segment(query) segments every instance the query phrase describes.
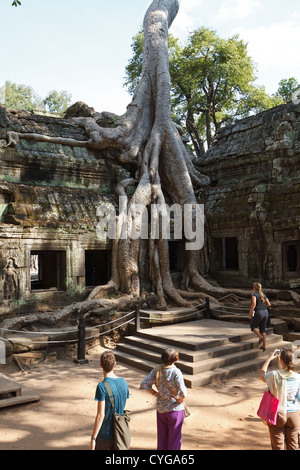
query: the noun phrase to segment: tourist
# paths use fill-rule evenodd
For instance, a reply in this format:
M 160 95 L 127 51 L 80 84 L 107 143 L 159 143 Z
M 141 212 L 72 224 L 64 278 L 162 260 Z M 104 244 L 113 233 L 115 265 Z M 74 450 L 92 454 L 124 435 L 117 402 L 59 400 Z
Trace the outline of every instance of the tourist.
M 274 351 L 265 362 L 260 371 L 259 376 L 262 381 L 266 382 L 270 391 L 275 397 L 279 399 L 279 405 L 276 425 L 268 425 L 270 436 L 272 450 L 299 450 L 300 417 L 299 413 L 300 409 L 300 374 L 294 372 L 293 357 L 293 350 L 284 348 L 277 357 L 278 361 L 279 370 L 267 372 L 269 364 L 276 356 Z
M 96 416 L 93 430 L 91 438 L 90 450 L 110 450 L 114 449 L 114 434 L 113 411 L 106 388 L 103 382 L 100 382 L 96 388 L 95 399 L 98 403 Z M 104 378 L 109 384 L 114 397 L 115 405 L 115 410 L 118 414 L 122 415 L 125 409 L 126 401 L 129 397 L 128 385 L 125 379 L 116 376 L 114 372 L 116 361 L 114 353 L 111 351 L 106 351 L 101 355 L 100 362 L 100 366 L 103 370 Z
M 259 339 L 258 345 L 262 345 L 263 352 L 266 348 L 266 330 L 268 319 L 268 312 L 267 308 L 270 308 L 270 303 L 267 297 L 262 291 L 262 287 L 260 283 L 257 282 L 253 284 L 253 291 L 251 295 L 252 299 L 252 302 L 249 314 L 251 318 L 250 329 L 257 335 Z
M 175 366 L 175 362 L 179 359 L 178 351 L 172 348 L 168 348 L 161 354 L 162 365 L 158 366 L 151 371 L 140 384 L 140 388 L 157 397 L 157 450 L 181 450 L 182 437 L 181 433 L 184 417 L 184 405 L 183 401 L 186 396 L 186 388 L 181 371 Z M 153 390 L 153 385 L 155 385 L 158 391 Z

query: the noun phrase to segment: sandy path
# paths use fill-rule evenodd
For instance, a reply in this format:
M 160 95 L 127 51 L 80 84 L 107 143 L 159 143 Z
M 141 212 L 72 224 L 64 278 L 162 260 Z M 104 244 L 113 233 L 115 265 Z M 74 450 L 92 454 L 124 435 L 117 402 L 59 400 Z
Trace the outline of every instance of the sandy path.
M 11 365 L 0 366 L 0 372 L 9 375 L 23 385 L 42 394 L 42 399 L 39 403 L 19 406 L 0 410 L 0 450 L 88 450 L 96 409 L 94 394 L 97 383 L 103 378 L 98 365 L 101 348 L 87 356 L 89 363 L 85 365 L 76 365 L 72 359 L 57 360 L 51 363 L 44 363 L 32 367 L 29 373 L 24 374 Z M 182 450 L 269 450 L 270 446 L 267 428 L 256 415 L 259 402 L 265 388 L 263 383 L 258 380 L 256 371 L 239 377 L 208 386 L 188 390 L 187 402 L 193 410 L 193 414 L 184 422 Z M 145 372 L 122 365 L 117 365 L 116 374 L 122 376 L 128 381 L 131 396 L 126 407 L 132 411 L 131 425 L 133 450 L 156 450 L 156 417 L 154 398 L 138 389 Z

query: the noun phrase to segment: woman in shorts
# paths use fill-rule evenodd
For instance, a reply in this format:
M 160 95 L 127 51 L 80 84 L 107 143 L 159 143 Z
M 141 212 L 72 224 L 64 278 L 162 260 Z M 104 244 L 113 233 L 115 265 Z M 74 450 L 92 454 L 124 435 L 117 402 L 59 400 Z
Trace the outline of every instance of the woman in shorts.
M 251 330 L 256 334 L 259 339 L 258 345 L 262 345 L 263 352 L 266 348 L 266 330 L 268 318 L 268 310 L 266 310 L 270 307 L 270 303 L 266 295 L 262 291 L 262 287 L 260 283 L 257 282 L 253 284 L 253 291 L 251 295 L 252 301 L 251 307 L 249 313 L 249 317 L 251 317 L 251 321 L 250 326 Z

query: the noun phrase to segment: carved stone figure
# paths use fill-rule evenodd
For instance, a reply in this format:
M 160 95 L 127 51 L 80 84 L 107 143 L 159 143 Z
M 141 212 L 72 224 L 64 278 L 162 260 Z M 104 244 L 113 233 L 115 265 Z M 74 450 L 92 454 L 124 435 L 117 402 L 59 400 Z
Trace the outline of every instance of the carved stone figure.
M 11 301 L 16 299 L 17 298 L 18 290 L 18 275 L 14 265 L 14 261 L 11 257 L 3 270 L 3 290 L 4 300 L 9 300 Z
M 265 278 L 268 283 L 268 285 L 272 287 L 274 286 L 275 278 L 275 266 L 273 256 L 271 253 L 268 253 L 266 260 L 265 267 Z

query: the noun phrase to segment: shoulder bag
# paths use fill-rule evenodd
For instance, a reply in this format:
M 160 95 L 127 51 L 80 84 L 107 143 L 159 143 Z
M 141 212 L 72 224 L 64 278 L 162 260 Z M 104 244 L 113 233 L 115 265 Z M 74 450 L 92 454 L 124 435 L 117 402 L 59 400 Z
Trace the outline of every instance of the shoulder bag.
M 259 408 L 257 412 L 257 415 L 267 423 L 271 425 L 276 425 L 277 421 L 277 418 L 279 401 L 276 397 L 272 395 L 270 391 L 265 391 L 261 400 Z
M 114 433 L 114 450 L 127 450 L 130 448 L 131 438 L 131 434 L 129 425 L 130 417 L 130 411 L 124 410 L 123 414 L 119 415 L 115 410 L 115 405 L 114 396 L 112 392 L 111 388 L 108 382 L 104 379 L 103 383 L 105 386 L 109 396 L 109 399 L 111 403 L 113 411 Z

